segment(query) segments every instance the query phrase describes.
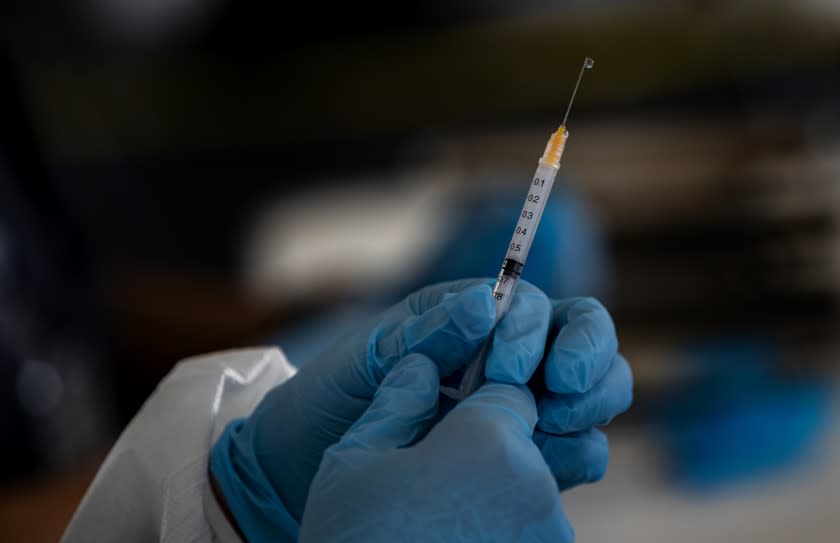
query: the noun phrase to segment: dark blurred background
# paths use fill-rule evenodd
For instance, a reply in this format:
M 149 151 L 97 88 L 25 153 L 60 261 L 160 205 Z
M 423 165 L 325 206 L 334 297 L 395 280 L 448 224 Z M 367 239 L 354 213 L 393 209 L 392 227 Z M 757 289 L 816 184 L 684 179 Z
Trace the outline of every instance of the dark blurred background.
M 431 281 L 495 275 L 537 158 L 562 115 L 584 55 L 596 58 L 595 68 L 586 73 L 571 117 L 564 165 L 525 275 L 553 296 L 597 295 L 615 314 L 620 340 L 637 376 L 636 407 L 611 430 L 614 460 L 606 482 L 570 493 L 566 503 L 581 541 L 751 541 L 835 541 L 840 500 L 840 444 L 835 426 L 840 272 L 840 8 L 833 1 L 511 2 L 293 4 L 220 0 L 94 0 L 64 2 L 11 1 L 0 23 L 0 388 L 0 540 L 55 541 L 108 448 L 156 384 L 180 358 L 212 350 L 257 344 L 279 344 L 297 364 L 354 320 Z

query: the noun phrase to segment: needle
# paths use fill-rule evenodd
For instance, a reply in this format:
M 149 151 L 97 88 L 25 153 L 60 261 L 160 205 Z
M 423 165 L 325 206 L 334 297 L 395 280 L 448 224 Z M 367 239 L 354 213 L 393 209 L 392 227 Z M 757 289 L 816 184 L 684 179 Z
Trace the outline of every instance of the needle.
M 581 68 L 579 75 L 566 111 L 562 122 L 560 127 L 565 127 L 566 122 L 568 118 L 574 99 L 582 78 L 583 73 L 585 69 L 591 69 L 594 65 L 594 59 L 586 57 Z

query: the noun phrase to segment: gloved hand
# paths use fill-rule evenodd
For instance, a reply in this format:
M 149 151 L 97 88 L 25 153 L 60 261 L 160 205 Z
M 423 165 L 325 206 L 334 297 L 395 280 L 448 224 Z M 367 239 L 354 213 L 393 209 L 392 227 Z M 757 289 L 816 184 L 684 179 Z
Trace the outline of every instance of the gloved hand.
M 295 538 L 297 520 L 301 518 L 311 482 L 327 448 L 337 442 L 367 408 L 382 380 L 400 359 L 411 353 L 421 353 L 433 360 L 443 378 L 471 360 L 494 325 L 495 306 L 491 296 L 491 280 L 466 280 L 435 285 L 418 291 L 383 313 L 376 323 L 364 323 L 317 358 L 304 366 L 297 375 L 267 395 L 248 419 L 232 422 L 218 441 L 212 453 L 211 470 L 236 519 L 250 541 L 279 538 L 279 533 Z M 616 354 L 617 344 L 614 327 L 605 309 L 591 298 L 552 303 L 542 292 L 524 281 L 519 283 L 510 311 L 498 325 L 488 359 L 486 376 L 497 381 L 518 384 L 536 381 L 545 384 L 539 400 L 540 430 L 534 438 L 562 488 L 600 478 L 607 465 L 606 437 L 591 426 L 607 422 L 630 405 L 632 380 L 626 361 Z M 588 455 L 592 460 L 586 473 L 574 469 L 568 458 L 571 453 Z M 544 358 L 545 368 L 532 380 L 535 370 Z
M 613 323 L 606 309 L 593 298 L 552 300 L 551 321 L 545 356 L 539 372 L 531 377 L 528 366 L 518 373 L 507 370 L 502 355 L 489 359 L 486 374 L 489 379 L 510 383 L 528 383 L 537 397 L 539 418 L 534 438 L 557 481 L 561 491 L 583 483 L 597 482 L 605 475 L 608 462 L 608 444 L 606 435 L 594 426 L 608 424 L 613 418 L 630 407 L 633 395 L 633 376 L 627 361 L 617 351 L 618 343 Z M 586 458 L 585 469 L 580 469 L 583 465 L 576 462 L 574 458 Z
M 445 542 L 571 542 L 575 535 L 564 513 L 553 476 L 531 437 L 538 417 L 535 401 L 527 387 L 489 382 L 457 406 L 419 442 L 414 441 L 431 423 L 437 409 L 439 375 L 435 364 L 423 355 L 408 355 L 385 377 L 370 407 L 336 445 L 329 448 L 313 481 L 300 532 L 299 542 L 364 542 L 373 543 L 399 541 Z M 576 454 L 566 460 L 584 474 L 588 471 L 586 455 Z

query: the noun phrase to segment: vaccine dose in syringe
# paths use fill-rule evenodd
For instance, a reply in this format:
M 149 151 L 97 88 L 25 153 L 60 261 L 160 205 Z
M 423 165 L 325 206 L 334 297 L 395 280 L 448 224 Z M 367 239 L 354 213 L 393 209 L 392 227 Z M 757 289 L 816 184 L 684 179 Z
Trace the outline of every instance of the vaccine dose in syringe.
M 496 315 L 497 321 L 506 313 L 511 301 L 513 292 L 527 258 L 559 168 L 559 164 L 568 133 L 563 125 L 551 137 L 532 180 L 509 245 L 493 291 L 493 296 L 496 302 Z

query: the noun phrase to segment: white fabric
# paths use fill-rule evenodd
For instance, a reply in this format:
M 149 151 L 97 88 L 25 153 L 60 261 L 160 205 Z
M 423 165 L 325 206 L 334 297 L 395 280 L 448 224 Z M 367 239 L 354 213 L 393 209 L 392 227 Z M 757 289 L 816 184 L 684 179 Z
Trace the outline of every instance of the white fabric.
M 239 541 L 212 496 L 208 480 L 208 460 L 211 447 L 229 421 L 249 414 L 270 389 L 291 377 L 296 371 L 279 350 L 271 347 L 222 352 L 188 359 L 179 363 L 159 385 L 124 431 L 99 470 L 62 538 L 63 543 L 114 541 L 121 543 L 157 541 L 167 543 Z

